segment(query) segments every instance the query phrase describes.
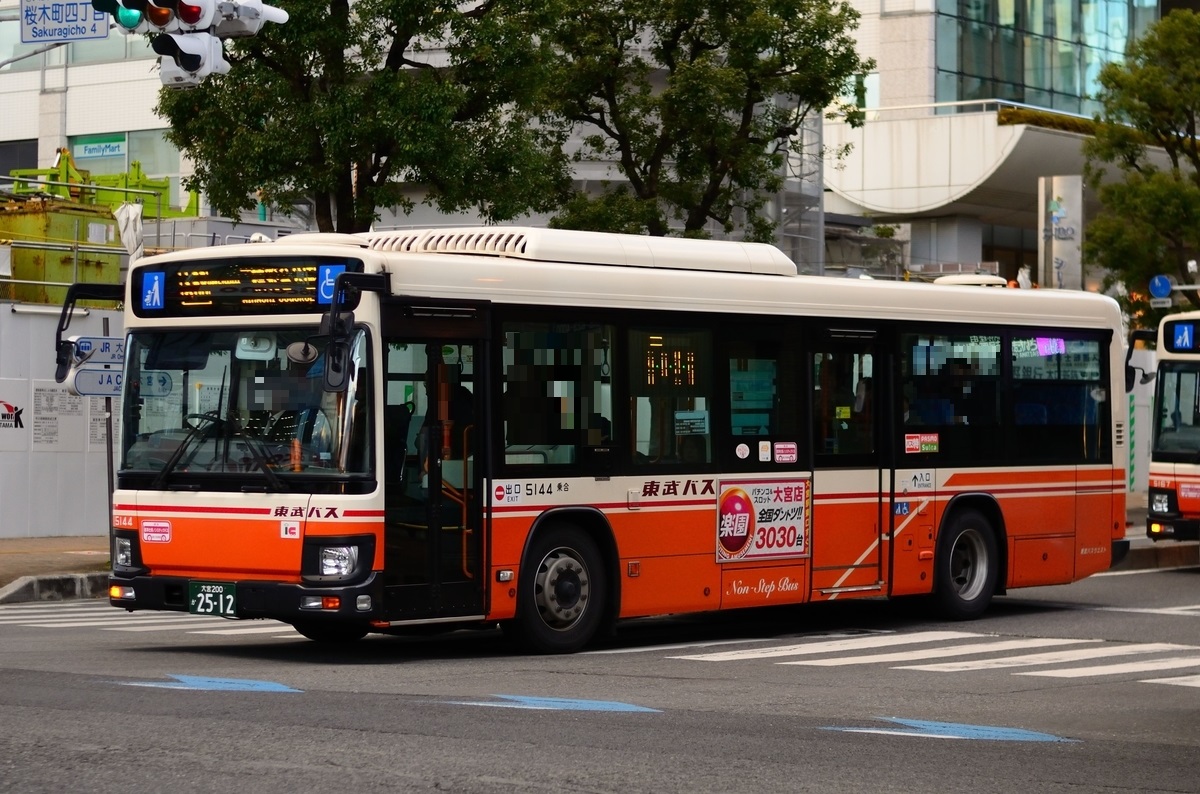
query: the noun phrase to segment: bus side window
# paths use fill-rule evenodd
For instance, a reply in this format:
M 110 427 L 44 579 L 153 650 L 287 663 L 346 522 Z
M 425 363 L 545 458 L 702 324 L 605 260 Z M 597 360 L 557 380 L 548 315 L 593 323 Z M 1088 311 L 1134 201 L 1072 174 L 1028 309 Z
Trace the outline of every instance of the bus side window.
M 617 440 L 613 430 L 614 417 L 612 398 L 614 326 L 586 323 L 505 322 L 504 327 L 504 389 L 502 398 L 503 434 L 505 462 L 514 465 L 588 463 L 592 465 L 603 465 L 598 458 L 612 459 Z
M 635 328 L 630 330 L 629 373 L 630 395 L 630 437 L 634 463 L 672 465 L 706 463 L 711 462 L 713 387 L 712 333 L 704 330 Z

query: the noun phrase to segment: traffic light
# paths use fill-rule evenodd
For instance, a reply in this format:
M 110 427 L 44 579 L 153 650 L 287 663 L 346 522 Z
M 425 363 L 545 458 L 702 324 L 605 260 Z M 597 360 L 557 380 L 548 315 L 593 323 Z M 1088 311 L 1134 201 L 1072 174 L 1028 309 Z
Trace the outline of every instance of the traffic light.
M 144 33 L 148 30 L 143 11 L 146 5 L 146 0 L 92 0 L 91 4 L 96 11 L 110 15 L 126 33 Z
M 229 72 L 230 64 L 225 60 L 222 39 L 256 35 L 266 22 L 284 23 L 288 18 L 287 12 L 277 7 L 266 5 L 260 0 L 149 0 L 147 12 L 158 8 L 169 9 L 170 19 L 160 14 L 148 24 L 150 29 L 161 32 L 151 40 L 151 48 L 160 55 L 160 74 L 163 85 L 174 87 L 188 87 L 197 85 L 210 74 L 224 74 Z M 148 0 L 93 0 L 127 5 L 140 3 L 147 4 Z
M 180 26 L 174 10 L 177 0 L 149 0 L 144 9 L 143 13 L 151 31 L 156 32 L 169 32 L 177 30 Z
M 181 29 L 192 31 L 205 31 L 212 27 L 217 17 L 217 2 L 188 2 L 184 0 L 176 0 L 176 15 L 179 20 Z
M 160 63 L 161 80 L 164 85 L 172 87 L 194 87 L 211 74 L 224 74 L 229 72 L 230 66 L 224 56 L 222 41 L 207 31 L 186 33 L 178 32 L 160 34 L 151 41 L 151 48 L 162 57 Z

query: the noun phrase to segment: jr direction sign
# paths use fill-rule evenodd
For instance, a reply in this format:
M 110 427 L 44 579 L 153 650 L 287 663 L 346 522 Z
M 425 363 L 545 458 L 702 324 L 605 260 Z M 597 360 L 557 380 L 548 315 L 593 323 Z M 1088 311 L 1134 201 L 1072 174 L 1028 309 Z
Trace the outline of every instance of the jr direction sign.
M 111 16 L 93 8 L 89 0 L 21 0 L 21 43 L 28 44 L 64 42 L 108 38 Z

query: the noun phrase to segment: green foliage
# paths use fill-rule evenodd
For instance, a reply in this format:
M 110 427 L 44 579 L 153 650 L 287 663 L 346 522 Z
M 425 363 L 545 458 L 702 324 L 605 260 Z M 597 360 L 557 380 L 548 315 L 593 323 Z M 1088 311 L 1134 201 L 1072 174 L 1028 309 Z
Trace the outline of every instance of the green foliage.
M 585 178 L 613 162 L 626 183 L 617 188 L 604 181 L 575 196 L 554 219 L 557 226 L 665 234 L 675 225 L 686 235 L 702 236 L 711 221 L 728 233 L 740 226 L 746 239 L 770 240 L 776 223 L 763 212 L 767 202 L 780 190 L 788 167 L 788 147 L 799 148 L 801 127 L 853 90 L 855 77 L 873 69 L 873 63 L 859 59 L 852 34 L 859 16 L 851 7 L 831 0 L 564 0 L 565 10 L 544 33 L 560 57 L 547 93 L 553 113 L 583 133 L 583 145 L 575 157 Z
M 1095 137 L 1085 144 L 1087 182 L 1097 187 L 1104 210 L 1088 226 L 1084 252 L 1087 259 L 1111 271 L 1110 282 L 1123 284 L 1130 296 L 1124 300 L 1127 311 L 1142 324 L 1152 325 L 1159 315 L 1149 310 L 1146 286 L 1151 277 L 1160 273 L 1174 276 L 1180 284 L 1196 283 L 1196 275 L 1188 273 L 1187 262 L 1200 253 L 1200 152 L 1197 145 L 1197 117 L 1200 112 L 1200 17 L 1190 11 L 1174 11 L 1151 27 L 1145 36 L 1134 43 L 1125 64 L 1106 64 L 1100 74 L 1102 113 L 1096 117 Z M 1200 298 L 1194 290 L 1181 293 L 1195 306 L 1200 307 Z
M 1093 135 L 1096 127 L 1096 121 L 1050 111 L 1031 108 L 1001 106 L 997 113 L 997 123 L 1001 125 L 1027 125 L 1047 129 L 1052 129 L 1088 135 Z
M 157 110 L 172 127 L 166 136 L 193 160 L 196 170 L 185 186 L 204 191 L 217 212 L 233 217 L 254 206 L 256 197 L 280 208 L 311 201 L 319 230 L 362 231 L 378 217 L 377 207 L 409 208 L 424 201 L 447 213 L 474 210 L 490 221 L 507 220 L 530 211 L 550 211 L 568 191 L 568 164 L 561 150 L 561 131 L 538 123 L 539 93 L 552 60 L 544 44 L 528 34 L 556 15 L 555 3 L 535 0 L 495 0 L 469 8 L 448 0 L 336 0 L 290 0 L 283 5 L 291 16 L 285 25 L 266 25 L 257 37 L 225 42 L 231 74 L 211 77 L 195 90 L 162 89 Z

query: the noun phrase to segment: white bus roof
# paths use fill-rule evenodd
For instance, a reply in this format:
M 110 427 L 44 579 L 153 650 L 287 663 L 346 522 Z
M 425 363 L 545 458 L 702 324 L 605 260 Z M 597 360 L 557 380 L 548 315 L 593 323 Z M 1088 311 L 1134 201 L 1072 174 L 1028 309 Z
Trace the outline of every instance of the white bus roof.
M 984 274 L 947 274 L 934 279 L 933 283 L 940 285 L 980 286 L 997 287 L 1008 287 L 1008 282 L 998 275 Z
M 373 232 L 362 235 L 372 250 L 412 253 L 452 253 L 588 264 L 767 274 L 794 276 L 797 272 L 795 264 L 777 248 L 768 244 L 629 235 L 528 227 L 477 227 Z
M 817 316 L 863 320 L 913 320 L 1074 328 L 1110 328 L 1121 334 L 1121 316 L 1116 300 L 1085 291 L 1061 290 L 982 289 L 970 286 L 796 275 L 795 265 L 776 247 L 762 244 L 641 236 L 518 227 L 480 227 L 337 234 L 293 234 L 273 242 L 183 250 L 134 262 L 132 269 L 161 263 L 252 256 L 346 255 L 351 247 L 368 271 L 389 274 L 391 295 L 561 307 L 567 306 L 678 311 L 709 311 L 780 316 Z M 171 325 L 186 320 L 153 320 Z M 143 318 L 130 318 L 131 324 L 141 325 Z

